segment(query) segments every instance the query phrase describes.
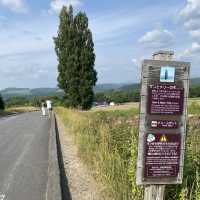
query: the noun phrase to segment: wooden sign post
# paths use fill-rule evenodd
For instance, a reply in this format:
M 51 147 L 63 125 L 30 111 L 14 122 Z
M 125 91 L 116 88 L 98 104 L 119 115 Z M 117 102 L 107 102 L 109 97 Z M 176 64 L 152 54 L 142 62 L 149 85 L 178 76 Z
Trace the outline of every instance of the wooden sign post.
M 140 114 L 139 137 L 136 181 L 137 185 L 145 185 L 145 200 L 163 200 L 165 187 L 166 184 L 181 184 L 183 176 L 184 155 L 185 149 L 186 126 L 187 116 L 187 105 L 189 89 L 189 79 L 190 63 L 184 62 L 172 61 L 174 53 L 170 51 L 159 51 L 153 55 L 153 60 L 144 60 L 142 66 L 141 93 Z

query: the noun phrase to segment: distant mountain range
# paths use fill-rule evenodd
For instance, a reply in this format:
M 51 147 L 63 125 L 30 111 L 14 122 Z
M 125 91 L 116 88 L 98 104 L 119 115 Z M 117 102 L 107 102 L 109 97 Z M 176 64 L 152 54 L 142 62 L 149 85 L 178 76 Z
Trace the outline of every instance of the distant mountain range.
M 41 96 L 45 96 L 62 95 L 63 93 L 63 91 L 57 88 L 37 88 L 33 89 L 25 88 L 7 88 L 5 89 L 0 91 L 0 94 L 4 97 L 2 98 L 7 99 L 13 97 L 22 97 Z
M 41 96 L 61 96 L 63 95 L 63 91 L 57 88 L 37 88 L 33 89 L 25 88 L 7 88 L 5 89 L 0 91 L 0 94 L 6 99 L 10 98 L 11 97 L 19 97 L 24 96 L 22 97 Z M 112 90 L 123 91 L 129 91 L 141 88 L 139 83 L 129 84 L 131 83 L 121 83 L 119 84 L 98 84 L 94 89 L 96 93 L 100 92 L 104 92 Z M 200 78 L 192 78 L 191 81 L 190 85 L 193 86 L 200 85 Z

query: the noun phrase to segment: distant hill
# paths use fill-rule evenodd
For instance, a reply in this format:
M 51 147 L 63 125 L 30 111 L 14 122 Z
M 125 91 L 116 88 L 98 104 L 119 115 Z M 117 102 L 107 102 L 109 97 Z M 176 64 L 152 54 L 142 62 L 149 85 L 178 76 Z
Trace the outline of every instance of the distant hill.
M 34 89 L 22 88 L 7 88 L 5 89 L 0 91 L 0 94 L 4 97 L 2 98 L 7 99 L 13 97 L 22 97 L 41 96 L 45 96 L 62 95 L 63 94 L 62 90 L 61 90 L 57 88 L 38 88 Z
M 139 83 L 137 84 L 131 84 L 125 85 L 117 89 L 120 90 L 124 91 L 124 90 L 128 91 L 138 89 L 140 89 L 140 84 Z M 190 81 L 190 87 L 195 86 L 200 86 L 200 78 L 192 78 Z
M 58 95 L 62 95 L 63 93 L 63 91 L 61 89 L 57 88 L 35 88 L 37 89 L 32 89 L 31 92 L 32 96 L 49 96 Z
M 200 78 L 193 78 L 190 80 L 190 84 L 194 86 L 195 85 L 200 85 Z
M 33 89 L 25 88 L 7 88 L 5 89 L 0 91 L 0 94 L 4 97 L 2 98 L 7 99 L 13 97 L 21 97 L 42 96 L 50 96 L 59 95 L 63 95 L 63 91 L 57 88 L 37 88 Z M 129 86 L 129 85 L 121 83 L 119 84 L 98 84 L 94 89 L 95 93 L 108 91 L 113 90 L 121 90 L 120 88 L 127 86 L 125 85 Z
M 118 84 L 98 84 L 94 87 L 94 91 L 97 93 L 98 92 L 103 92 L 111 90 L 116 90 L 128 84 L 123 83 L 120 83 Z
M 117 89 L 121 91 L 126 91 L 135 90 L 140 88 L 140 84 L 136 83 L 138 84 L 133 84 L 125 85 L 119 88 Z
M 25 88 L 7 88 L 5 89 L 0 91 L 0 94 L 4 97 L 2 98 L 7 99 L 11 97 L 19 97 L 24 96 L 22 97 L 41 96 L 59 96 L 63 95 L 63 91 L 58 88 L 37 88 L 33 89 Z M 132 91 L 140 88 L 140 84 L 138 83 L 129 84 L 127 83 L 121 83 L 117 84 L 98 84 L 94 89 L 95 93 L 101 92 L 112 91 L 110 90 L 123 91 Z M 200 87 L 200 78 L 192 78 L 190 84 L 190 86 L 194 86 L 199 85 Z

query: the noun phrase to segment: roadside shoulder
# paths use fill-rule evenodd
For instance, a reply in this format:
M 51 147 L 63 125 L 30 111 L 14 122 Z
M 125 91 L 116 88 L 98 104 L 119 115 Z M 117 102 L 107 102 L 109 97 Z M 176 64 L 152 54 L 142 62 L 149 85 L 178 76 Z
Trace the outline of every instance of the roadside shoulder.
M 83 163 L 78 156 L 78 151 L 77 147 L 74 143 L 73 138 L 73 136 L 68 133 L 66 133 L 65 128 L 63 124 L 58 115 L 56 115 L 58 129 L 63 156 L 65 171 L 67 178 L 69 182 L 69 187 L 71 194 L 73 200 L 103 200 L 104 198 L 100 196 L 102 192 L 99 186 L 87 168 Z

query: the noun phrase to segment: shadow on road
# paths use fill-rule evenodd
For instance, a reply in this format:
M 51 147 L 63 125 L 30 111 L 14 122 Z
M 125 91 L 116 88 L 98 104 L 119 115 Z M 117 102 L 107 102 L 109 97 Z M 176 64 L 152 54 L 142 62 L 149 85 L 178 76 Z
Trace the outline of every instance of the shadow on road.
M 64 165 L 62 153 L 60 141 L 58 130 L 56 118 L 55 120 L 56 136 L 58 155 L 58 159 L 60 171 L 61 188 L 62 192 L 62 199 L 65 200 L 72 200 L 69 188 L 68 181 L 67 177 L 66 177 Z

